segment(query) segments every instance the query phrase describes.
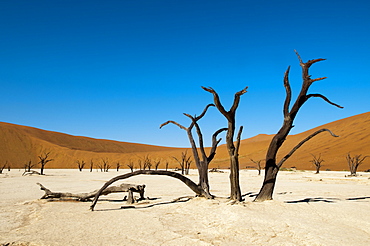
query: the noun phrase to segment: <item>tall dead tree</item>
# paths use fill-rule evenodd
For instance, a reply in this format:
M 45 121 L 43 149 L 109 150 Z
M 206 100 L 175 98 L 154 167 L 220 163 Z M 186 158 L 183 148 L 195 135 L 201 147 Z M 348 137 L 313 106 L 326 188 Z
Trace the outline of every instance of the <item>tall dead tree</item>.
M 240 139 L 243 127 L 241 126 L 237 135 L 236 144 L 234 144 L 235 123 L 236 123 L 235 119 L 236 111 L 238 107 L 240 100 L 240 96 L 247 92 L 247 87 L 240 91 L 235 94 L 234 101 L 229 111 L 226 111 L 221 103 L 218 95 L 216 91 L 210 87 L 208 88 L 202 87 L 204 90 L 213 94 L 214 102 L 215 105 L 222 115 L 227 119 L 228 123 L 226 138 L 226 143 L 229 155 L 230 161 L 230 181 L 231 191 L 230 198 L 231 200 L 240 201 L 242 200 L 242 198 L 239 181 L 239 153 Z
M 322 99 L 328 103 L 337 107 L 342 108 L 342 107 L 332 102 L 327 98 L 321 94 L 307 94 L 310 87 L 314 82 L 326 79 L 326 77 L 311 79 L 311 75 L 309 75 L 309 68 L 315 63 L 326 59 L 318 59 L 310 60 L 305 63 L 302 60 L 299 54 L 295 51 L 300 63 L 302 70 L 302 85 L 301 90 L 293 106 L 290 109 L 291 97 L 291 89 L 289 81 L 289 77 L 290 65 L 286 70 L 284 78 L 284 85 L 286 92 L 286 97 L 283 108 L 284 121 L 282 126 L 276 135 L 272 139 L 266 154 L 266 161 L 264 182 L 259 193 L 255 199 L 255 201 L 259 201 L 272 200 L 272 197 L 276 181 L 276 179 L 279 169 L 286 160 L 304 143 L 318 134 L 325 131 L 329 132 L 332 136 L 337 137 L 329 129 L 322 129 L 315 132 L 302 141 L 296 146 L 279 162 L 276 161 L 277 153 L 284 142 L 290 131 L 293 127 L 293 122 L 299 110 L 304 104 L 308 100 L 313 97 L 317 97 Z
M 199 184 L 198 184 L 205 193 L 207 198 L 214 198 L 210 193 L 209 189 L 208 168 L 210 163 L 213 159 L 215 155 L 217 147 L 221 140 L 222 139 L 217 139 L 218 134 L 219 134 L 227 128 L 222 128 L 218 130 L 213 134 L 212 139 L 212 147 L 208 155 L 206 154 L 203 142 L 203 136 L 200 128 L 198 122 L 201 118 L 203 118 L 207 111 L 209 107 L 214 106 L 213 104 L 208 104 L 205 108 L 202 113 L 198 116 L 192 116 L 188 114 L 183 114 L 188 117 L 192 120 L 192 121 L 189 127 L 185 127 L 178 123 L 174 121 L 168 121 L 162 124 L 160 128 L 170 123 L 177 125 L 180 128 L 186 131 L 192 148 L 193 157 L 198 170 L 199 178 Z M 195 126 L 195 128 L 198 136 L 199 148 L 197 146 L 193 136 L 192 131 Z M 188 168 L 190 168 L 190 162 L 188 162 Z M 198 149 L 201 153 L 199 155 Z M 185 161 L 184 165 L 187 163 Z
M 352 158 L 349 152 L 346 157 L 347 162 L 350 170 L 350 175 L 348 176 L 357 176 L 357 169 L 368 156 L 361 157 L 363 156 L 361 155 L 354 155 Z
M 311 162 L 315 165 L 316 173 L 317 174 L 319 174 L 320 169 L 322 166 L 322 164 L 321 163 L 325 161 L 321 158 L 321 152 L 317 158 L 315 155 L 311 154 L 313 158 L 310 162 Z
M 49 162 L 55 160 L 53 159 L 49 159 L 49 156 L 51 152 L 49 151 L 50 152 L 45 152 L 39 156 L 37 157 L 40 159 L 39 164 L 41 165 L 40 172 L 41 175 L 44 175 L 44 171 L 45 165 Z

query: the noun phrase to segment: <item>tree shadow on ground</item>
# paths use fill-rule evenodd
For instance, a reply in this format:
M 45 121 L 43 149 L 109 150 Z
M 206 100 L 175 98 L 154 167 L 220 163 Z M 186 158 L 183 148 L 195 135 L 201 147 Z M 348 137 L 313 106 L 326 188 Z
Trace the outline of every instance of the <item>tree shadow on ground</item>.
M 334 203 L 341 200 L 342 199 L 334 198 L 325 198 L 319 197 L 317 198 L 307 198 L 299 200 L 291 201 L 285 201 L 285 203 L 304 203 L 319 202 Z M 354 201 L 370 199 L 370 197 L 358 197 L 356 198 L 350 198 L 344 199 L 347 201 Z
M 247 193 L 242 195 L 242 199 L 243 198 L 248 196 L 249 197 L 255 197 L 259 194 L 254 192 L 253 192 L 249 192 Z
M 341 199 L 333 198 L 323 198 L 319 197 L 317 198 L 307 198 L 299 200 L 291 201 L 285 201 L 285 203 L 304 203 L 319 202 L 334 203 L 339 200 Z
M 170 204 L 177 203 L 187 202 L 193 198 L 195 197 L 180 197 L 171 201 L 166 201 L 157 203 L 149 204 L 148 203 L 150 202 L 141 202 L 129 205 L 124 205 L 119 208 L 109 209 L 94 209 L 94 211 L 110 211 L 114 210 L 131 209 L 144 209 L 153 207 L 157 206 Z M 150 198 L 145 200 L 156 200 L 159 198 Z

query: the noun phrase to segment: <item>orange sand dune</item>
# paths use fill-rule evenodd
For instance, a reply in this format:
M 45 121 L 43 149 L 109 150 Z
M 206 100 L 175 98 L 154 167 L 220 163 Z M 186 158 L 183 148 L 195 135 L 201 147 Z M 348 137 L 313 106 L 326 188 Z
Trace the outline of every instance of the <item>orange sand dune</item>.
M 278 159 L 287 154 L 291 149 L 306 137 L 315 131 L 324 128 L 330 129 L 334 134 L 341 136 L 337 138 L 331 136 L 328 132 L 321 133 L 307 142 L 302 146 L 284 163 L 283 167 L 289 168 L 294 167 L 307 170 L 314 169 L 314 165 L 309 161 L 312 160 L 312 153 L 318 157 L 319 153 L 324 160 L 322 170 L 330 169 L 333 170 L 348 170 L 347 162 L 345 157 L 349 151 L 352 155 L 357 154 L 370 155 L 370 112 L 361 114 L 329 123 L 299 134 L 289 136 L 278 153 Z M 240 167 L 244 168 L 247 166 L 256 166 L 250 161 L 250 157 L 254 160 L 261 160 L 265 158 L 266 151 L 273 135 L 266 135 L 262 134 L 248 139 L 242 140 L 240 150 Z M 225 146 L 220 146 L 218 151 L 217 160 L 213 164 L 223 167 L 227 166 L 227 152 Z M 367 158 L 359 168 L 359 170 L 366 170 L 370 168 L 370 158 Z
M 85 168 L 89 168 L 91 159 L 95 164 L 94 168 L 104 160 L 108 160 L 113 170 L 119 161 L 121 168 L 126 168 L 129 160 L 135 161 L 137 167 L 137 161 L 148 155 L 151 159 L 162 160 L 158 168 L 164 168 L 167 160 L 169 164 L 169 168 L 180 166 L 174 161 L 173 156 L 180 157 L 185 148 L 173 148 L 115 141 L 80 137 L 23 126 L 0 122 L 0 165 L 8 161 L 12 168 L 22 168 L 30 160 L 34 163 L 38 162 L 37 156 L 44 151 L 50 151 L 54 161 L 48 163 L 46 168 L 77 168 L 76 160 L 83 160 L 87 163 Z M 328 128 L 341 137 L 335 138 L 326 132 L 322 133 L 303 145 L 284 165 L 284 167 L 295 167 L 299 169 L 313 169 L 311 153 L 315 155 L 321 155 L 324 160 L 322 169 L 343 170 L 348 169 L 345 157 L 346 153 L 370 155 L 370 112 L 335 121 L 299 134 L 289 136 L 278 154 L 279 158 L 289 152 L 294 146 L 311 133 L 321 128 Z M 267 148 L 273 135 L 262 134 L 241 141 L 240 154 L 240 167 L 255 166 L 249 159 L 259 160 L 264 159 Z M 214 161 L 211 163 L 211 167 L 228 168 L 228 156 L 225 144 L 221 145 L 218 150 Z M 367 158 L 359 170 L 370 169 L 370 158 Z

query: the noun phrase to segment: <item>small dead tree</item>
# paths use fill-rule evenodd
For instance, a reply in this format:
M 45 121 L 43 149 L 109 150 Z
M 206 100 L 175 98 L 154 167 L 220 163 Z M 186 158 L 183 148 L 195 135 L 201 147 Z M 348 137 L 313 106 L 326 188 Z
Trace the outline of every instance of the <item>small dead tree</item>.
M 93 160 L 91 160 L 90 163 L 90 172 L 92 172 L 94 164 Z
M 230 160 L 230 182 L 231 190 L 230 199 L 236 201 L 242 201 L 242 197 L 240 188 L 239 175 L 239 154 L 240 140 L 243 127 L 241 126 L 237 135 L 236 142 L 234 142 L 235 126 L 236 122 L 235 117 L 236 113 L 240 100 L 240 96 L 246 93 L 248 87 L 246 87 L 242 90 L 236 93 L 235 93 L 233 105 L 231 107 L 229 111 L 226 111 L 222 104 L 221 104 L 219 96 L 215 90 L 211 88 L 202 87 L 204 90 L 213 94 L 214 102 L 215 105 L 221 114 L 227 119 L 228 123 L 226 138 L 226 143 Z
M 118 173 L 120 167 L 120 163 L 119 160 L 116 164 L 116 169 Z
M 178 157 L 173 157 L 173 159 L 175 159 L 179 164 L 181 168 L 181 174 L 183 175 L 187 175 L 186 170 L 187 166 L 190 166 L 189 161 L 191 164 L 191 156 L 187 156 L 187 151 L 185 151 L 181 153 L 181 159 L 176 158 Z
M 48 159 L 50 158 L 49 156 L 51 152 L 49 151 L 50 152 L 45 152 L 39 156 L 37 157 L 40 159 L 39 164 L 41 165 L 40 172 L 41 175 L 44 175 L 44 171 L 45 165 L 49 162 L 53 161 L 55 159 Z
M 169 163 L 170 162 L 166 161 L 165 169 L 167 172 L 168 169 Z
M 7 164 L 7 160 L 6 163 L 2 166 L 0 166 L 0 174 L 2 174 L 2 173 L 5 168 Z
M 258 175 L 261 175 L 262 165 L 261 164 L 262 160 L 254 161 L 253 159 L 249 159 L 255 164 L 256 164 L 256 168 L 258 171 Z
M 212 139 L 212 147 L 208 155 L 206 154 L 203 142 L 203 136 L 200 128 L 197 122 L 202 118 L 203 118 L 209 107 L 214 106 L 214 104 L 209 104 L 203 111 L 200 116 L 192 116 L 188 114 L 183 114 L 192 120 L 192 122 L 188 128 L 185 127 L 178 123 L 174 121 L 168 121 L 162 124 L 160 128 L 170 123 L 177 125 L 180 128 L 186 131 L 192 148 L 193 158 L 197 167 L 199 176 L 199 184 L 198 184 L 205 193 L 207 198 L 213 198 L 209 191 L 208 167 L 210 163 L 213 159 L 216 153 L 217 147 L 221 140 L 222 139 L 217 139 L 218 134 L 228 129 L 222 128 L 218 130 L 213 134 Z M 187 173 L 188 175 L 191 162 L 190 158 L 186 158 L 186 153 L 183 152 L 181 161 L 177 160 L 177 158 L 173 158 L 180 164 L 182 170 L 182 174 Z M 191 130 L 195 127 L 198 137 L 199 147 L 198 149 Z M 198 152 L 199 149 L 200 155 Z
M 143 159 L 143 170 L 147 170 L 145 169 L 151 170 L 152 165 L 152 161 L 149 157 L 149 155 L 146 155 Z
M 31 159 L 29 162 L 25 164 L 25 172 L 31 172 L 31 170 L 35 165 L 34 163 L 33 165 Z
M 102 157 L 102 163 L 97 165 L 99 166 L 98 167 L 101 171 L 102 172 L 108 172 L 111 166 L 110 167 L 108 159 L 104 160 Z
M 281 160 L 277 163 L 277 153 L 284 142 L 290 131 L 293 127 L 294 120 L 299 110 L 309 98 L 317 97 L 322 99 L 330 104 L 340 108 L 342 107 L 332 102 L 321 94 L 307 94 L 310 87 L 314 82 L 325 79 L 326 77 L 311 79 L 311 75 L 309 75 L 309 68 L 315 63 L 326 59 L 318 59 L 310 60 L 304 63 L 297 51 L 296 53 L 302 69 L 302 85 L 301 90 L 293 106 L 290 108 L 292 94 L 289 79 L 290 65 L 286 70 L 284 78 L 284 85 L 286 92 L 286 96 L 283 108 L 284 121 L 282 126 L 278 132 L 271 141 L 266 154 L 265 177 L 259 193 L 255 199 L 255 201 L 259 201 L 272 200 L 272 197 L 278 172 L 283 163 L 303 144 L 310 139 L 320 133 L 325 131 L 329 132 L 332 136 L 337 137 L 337 136 L 327 129 L 322 129 L 315 132 L 302 141 L 296 146 Z
M 132 173 L 134 170 L 134 162 L 130 160 L 129 159 L 129 164 L 127 164 L 127 167 L 129 167 Z
M 75 161 L 77 162 L 78 168 L 80 172 L 81 172 L 85 165 L 86 164 L 84 160 L 80 161 L 80 160 Z
M 158 168 L 161 162 L 161 160 L 155 160 L 154 163 L 155 170 L 158 170 Z
M 143 170 L 142 163 L 141 159 L 140 161 L 139 159 L 138 162 L 139 170 Z
M 354 155 L 352 158 L 349 152 L 346 157 L 347 162 L 350 170 L 350 175 L 348 176 L 357 176 L 357 169 L 368 156 L 362 156 L 361 154 L 359 155 Z
M 325 161 L 321 158 L 321 152 L 317 158 L 314 154 L 311 154 L 313 158 L 310 162 L 312 162 L 314 164 L 316 171 L 315 175 L 316 174 L 319 174 L 320 169 L 322 166 L 322 164 L 321 163 Z

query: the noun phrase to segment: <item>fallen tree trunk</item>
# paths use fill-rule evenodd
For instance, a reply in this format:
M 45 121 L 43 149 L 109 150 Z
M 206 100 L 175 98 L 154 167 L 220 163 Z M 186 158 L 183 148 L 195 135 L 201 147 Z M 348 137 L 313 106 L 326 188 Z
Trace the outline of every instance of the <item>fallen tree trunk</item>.
M 45 193 L 41 198 L 42 199 L 54 199 L 54 198 L 58 199 L 62 198 L 71 199 L 76 199 L 79 201 L 86 201 L 93 197 L 95 197 L 99 190 L 92 191 L 92 192 L 84 193 L 80 193 L 58 192 L 53 192 L 49 189 L 44 186 L 40 183 L 37 183 L 40 187 Z M 134 203 L 133 192 L 136 192 L 140 194 L 140 200 L 144 200 L 145 198 L 144 197 L 145 185 L 143 185 L 127 184 L 124 183 L 118 186 L 112 186 L 108 188 L 101 191 L 100 195 L 107 195 L 111 193 L 126 192 L 128 192 L 128 196 L 127 201 L 130 204 Z
M 139 170 L 137 171 L 117 176 L 113 178 L 104 184 L 102 188 L 97 192 L 95 196 L 92 204 L 89 208 L 93 211 L 96 204 L 100 195 L 106 190 L 108 186 L 117 181 L 122 179 L 126 179 L 133 176 L 142 175 L 163 175 L 168 176 L 179 179 L 181 181 L 187 185 L 192 191 L 196 193 L 197 196 L 203 197 L 207 197 L 205 191 L 198 185 L 188 178 L 178 173 L 169 171 L 155 170 Z

